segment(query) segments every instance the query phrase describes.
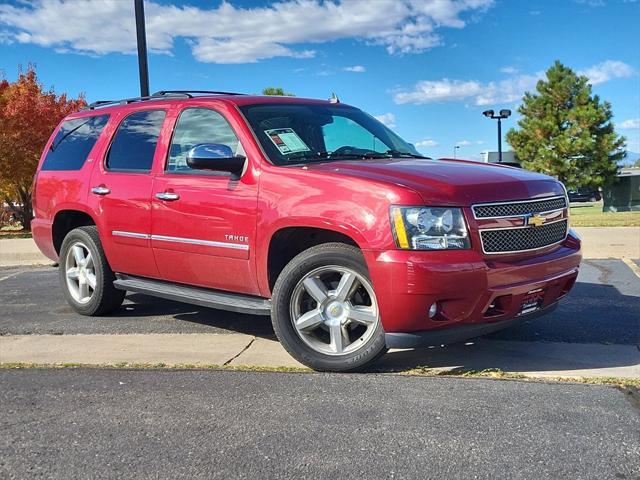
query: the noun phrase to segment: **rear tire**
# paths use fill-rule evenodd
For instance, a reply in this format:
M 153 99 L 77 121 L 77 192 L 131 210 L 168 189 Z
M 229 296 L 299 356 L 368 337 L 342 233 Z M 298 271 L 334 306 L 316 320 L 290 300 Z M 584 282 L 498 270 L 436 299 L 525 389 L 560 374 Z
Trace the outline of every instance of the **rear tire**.
M 298 255 L 287 264 L 279 276 L 274 287 L 272 302 L 272 323 L 277 336 L 284 347 L 295 359 L 315 370 L 341 372 L 361 370 L 373 363 L 387 351 L 384 334 L 376 299 L 364 258 L 360 250 L 353 246 L 339 243 L 328 243 L 309 248 Z
M 75 311 L 83 315 L 96 316 L 107 314 L 119 308 L 124 299 L 126 292 L 115 288 L 113 284 L 115 276 L 108 263 L 95 226 L 86 226 L 77 228 L 68 233 L 62 244 L 59 257 L 59 275 L 61 286 L 67 301 Z

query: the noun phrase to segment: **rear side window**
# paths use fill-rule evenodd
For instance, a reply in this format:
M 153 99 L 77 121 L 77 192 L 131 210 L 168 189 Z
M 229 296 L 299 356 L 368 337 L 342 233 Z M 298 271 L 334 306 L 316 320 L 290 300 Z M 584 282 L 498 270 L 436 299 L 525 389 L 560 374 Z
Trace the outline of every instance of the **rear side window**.
M 99 116 L 87 117 L 64 121 L 54 139 L 46 155 L 42 166 L 42 170 L 79 170 L 84 164 L 89 154 L 96 142 L 108 120 L 109 115 L 101 115 Z
M 106 164 L 107 168 L 111 170 L 150 171 L 159 135 L 166 114 L 164 110 L 153 110 L 136 112 L 126 117 L 117 129 L 108 154 Z

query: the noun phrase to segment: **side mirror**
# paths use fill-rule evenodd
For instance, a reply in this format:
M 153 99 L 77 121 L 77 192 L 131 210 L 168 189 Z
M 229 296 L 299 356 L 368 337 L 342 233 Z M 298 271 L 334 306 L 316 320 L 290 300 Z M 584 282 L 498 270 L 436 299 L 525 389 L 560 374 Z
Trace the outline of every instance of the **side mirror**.
M 230 173 L 234 179 L 240 178 L 245 165 L 246 157 L 240 155 L 235 156 L 229 146 L 222 144 L 200 144 L 193 147 L 187 154 L 187 164 L 191 169 L 220 171 Z

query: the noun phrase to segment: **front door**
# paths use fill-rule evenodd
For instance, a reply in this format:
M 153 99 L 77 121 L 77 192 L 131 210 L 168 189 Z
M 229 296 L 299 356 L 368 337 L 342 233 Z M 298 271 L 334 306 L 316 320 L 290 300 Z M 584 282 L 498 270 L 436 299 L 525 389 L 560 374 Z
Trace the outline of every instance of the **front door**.
M 92 173 L 89 195 L 92 210 L 99 213 L 97 220 L 105 253 L 112 269 L 117 272 L 156 278 L 158 273 L 150 242 L 151 220 L 151 200 L 153 177 L 151 173 L 159 135 L 166 115 L 165 110 L 142 110 L 131 113 L 122 119 L 116 119 L 119 124 L 102 162 L 97 163 Z
M 166 280 L 223 290 L 255 294 L 259 291 L 250 265 L 251 249 L 255 244 L 257 199 L 258 185 L 252 169 L 246 169 L 240 179 L 235 180 L 225 173 L 191 169 L 187 166 L 186 155 L 191 148 L 199 144 L 223 144 L 229 146 L 235 154 L 245 154 L 237 136 L 224 116 L 216 110 L 202 107 L 190 107 L 180 112 L 174 130 L 163 171 L 158 173 L 154 181 L 152 200 L 152 228 L 151 243 L 161 277 Z

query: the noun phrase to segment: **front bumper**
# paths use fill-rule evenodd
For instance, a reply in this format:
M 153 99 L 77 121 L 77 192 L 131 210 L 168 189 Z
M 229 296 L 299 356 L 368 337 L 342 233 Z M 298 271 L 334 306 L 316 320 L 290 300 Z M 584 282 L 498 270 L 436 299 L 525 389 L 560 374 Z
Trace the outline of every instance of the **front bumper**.
M 441 329 L 437 329 L 408 333 L 385 333 L 386 346 L 389 348 L 412 348 L 428 346 L 435 346 L 460 342 L 473 338 L 489 334 L 550 313 L 555 310 L 557 306 L 557 302 L 547 307 L 529 314 L 522 315 L 512 319 L 492 322 L 464 324 L 456 327 Z
M 450 343 L 504 328 L 514 321 L 545 313 L 570 291 L 576 280 L 581 257 L 579 240 L 571 235 L 563 244 L 535 254 L 492 259 L 473 250 L 423 252 L 394 250 L 379 252 L 364 252 L 376 292 L 382 323 L 387 336 L 388 346 L 403 346 Z M 540 309 L 530 314 L 521 315 L 522 303 L 532 292 L 540 289 L 544 294 Z M 437 315 L 429 317 L 429 308 L 435 302 L 438 306 Z M 409 337 L 395 334 L 412 334 Z

